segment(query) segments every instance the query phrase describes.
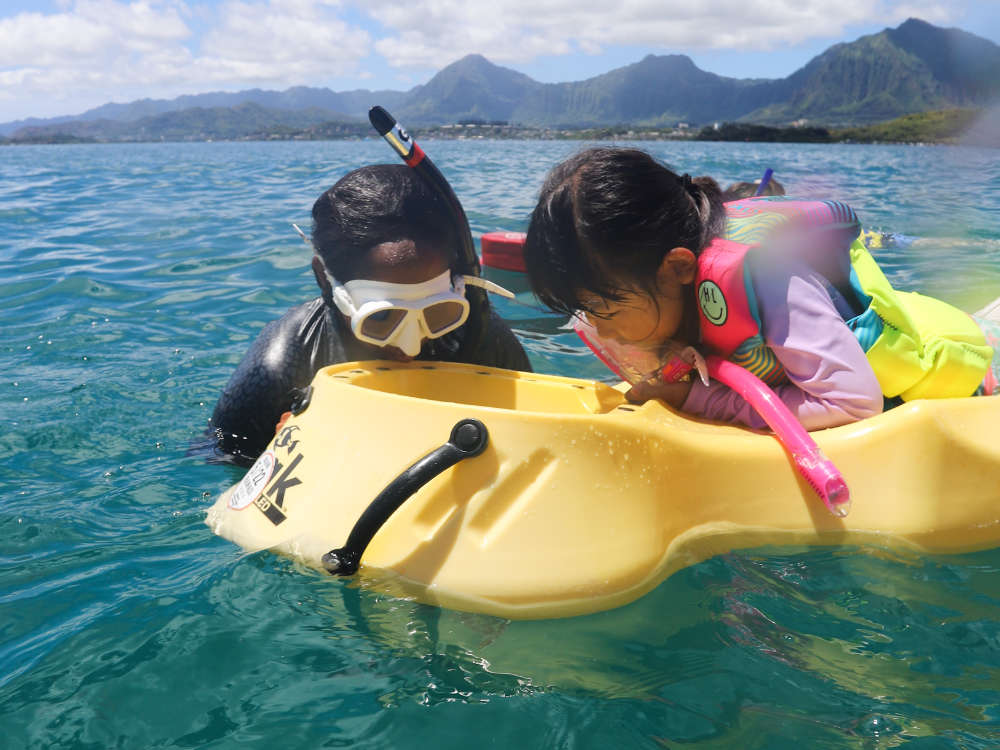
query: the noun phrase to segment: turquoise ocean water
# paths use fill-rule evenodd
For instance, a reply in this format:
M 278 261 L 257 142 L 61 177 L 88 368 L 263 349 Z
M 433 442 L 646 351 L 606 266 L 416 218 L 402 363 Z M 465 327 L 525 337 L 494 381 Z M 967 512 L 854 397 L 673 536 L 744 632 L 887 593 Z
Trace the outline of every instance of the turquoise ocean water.
M 247 556 L 204 526 L 204 508 L 242 472 L 185 454 L 206 424 L 219 391 L 259 328 L 314 293 L 306 250 L 288 224 L 307 224 L 313 198 L 351 167 L 395 158 L 380 140 L 349 143 L 231 143 L 0 147 L 0 749 L 11 748 L 611 748 L 995 748 L 1000 746 L 1000 550 L 932 557 L 882 548 L 766 548 L 725 555 L 681 571 L 643 599 L 615 611 L 558 621 L 518 622 L 447 611 L 394 599 L 330 578 L 268 553 Z M 908 248 L 887 248 L 878 257 L 897 286 L 921 289 L 972 310 L 1000 294 L 1000 163 L 998 152 L 951 147 L 650 143 L 647 149 L 684 171 L 730 180 L 757 178 L 768 165 L 794 194 L 847 200 L 869 226 L 921 239 Z M 475 232 L 523 229 L 544 171 L 580 144 L 560 142 L 424 142 L 463 200 Z M 605 374 L 554 318 L 520 303 L 498 303 L 522 337 L 538 370 L 594 378 Z

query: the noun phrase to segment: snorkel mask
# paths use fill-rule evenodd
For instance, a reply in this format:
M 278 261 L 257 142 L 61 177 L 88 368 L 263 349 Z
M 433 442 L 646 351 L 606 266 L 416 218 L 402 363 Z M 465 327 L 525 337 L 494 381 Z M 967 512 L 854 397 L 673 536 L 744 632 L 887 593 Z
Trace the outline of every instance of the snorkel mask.
M 474 276 L 463 275 L 453 278 L 448 270 L 433 278 L 419 284 L 401 284 L 359 279 L 340 284 L 332 283 L 334 305 L 349 319 L 353 335 L 361 341 L 381 347 L 394 346 L 410 357 L 415 357 L 420 352 L 424 338 L 438 338 L 458 328 L 469 318 L 470 303 L 465 296 L 465 285 L 469 284 L 513 298 L 514 294 L 496 284 Z
M 341 313 L 349 319 L 352 332 L 359 341 L 381 347 L 394 346 L 411 358 L 419 354 L 424 339 L 440 337 L 460 327 L 469 318 L 470 304 L 464 293 L 467 284 L 514 299 L 513 293 L 494 283 L 476 276 L 460 275 L 453 277 L 450 269 L 422 283 L 406 284 L 357 279 L 342 283 L 335 279 L 323 263 L 323 271 L 332 291 L 332 302 Z M 300 237 L 312 248 L 312 242 L 297 225 L 292 224 Z

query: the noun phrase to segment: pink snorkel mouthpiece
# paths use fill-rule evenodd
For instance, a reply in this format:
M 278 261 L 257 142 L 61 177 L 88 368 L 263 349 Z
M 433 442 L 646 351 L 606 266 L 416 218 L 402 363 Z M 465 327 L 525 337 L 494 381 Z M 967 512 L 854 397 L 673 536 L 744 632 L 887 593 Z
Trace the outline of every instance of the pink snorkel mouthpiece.
M 848 487 L 842 477 L 839 475 L 827 481 L 826 491 L 828 500 L 826 504 L 830 510 L 835 516 L 843 518 L 847 516 L 851 507 L 851 501 Z
M 812 447 L 798 442 L 796 437 L 778 438 L 789 451 L 798 471 L 822 500 L 832 515 L 841 518 L 848 516 L 851 505 L 850 493 L 845 481 L 833 463 L 812 440 L 808 433 L 805 434 Z M 794 450 L 789 446 L 796 443 Z

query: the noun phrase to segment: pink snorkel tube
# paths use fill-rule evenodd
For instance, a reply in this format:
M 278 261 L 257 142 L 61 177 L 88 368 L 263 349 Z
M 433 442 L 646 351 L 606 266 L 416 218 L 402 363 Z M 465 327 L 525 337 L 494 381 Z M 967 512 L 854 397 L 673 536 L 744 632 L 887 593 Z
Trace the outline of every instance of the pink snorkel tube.
M 846 482 L 831 460 L 826 456 L 797 419 L 778 397 L 770 387 L 746 369 L 714 354 L 706 358 L 708 373 L 713 378 L 733 389 L 755 409 L 789 453 L 799 474 L 810 484 L 832 514 L 837 517 L 846 517 L 850 509 L 850 495 Z
M 790 455 L 797 471 L 809 484 L 835 517 L 846 517 L 850 509 L 850 496 L 848 487 L 840 472 L 826 456 L 801 424 L 770 387 L 746 369 L 715 355 L 708 356 L 703 362 L 690 346 L 674 356 L 668 356 L 665 363 L 644 350 L 599 338 L 594 327 L 577 316 L 574 321 L 574 329 L 602 362 L 619 376 L 633 385 L 653 377 L 669 382 L 677 381 L 696 368 L 706 384 L 705 374 L 733 389 L 755 409 Z

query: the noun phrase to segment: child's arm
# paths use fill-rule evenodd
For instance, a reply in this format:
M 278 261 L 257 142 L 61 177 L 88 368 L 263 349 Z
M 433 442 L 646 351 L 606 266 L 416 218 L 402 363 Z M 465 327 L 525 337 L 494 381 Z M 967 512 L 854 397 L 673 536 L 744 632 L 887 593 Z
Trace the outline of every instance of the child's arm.
M 882 412 L 883 397 L 876 377 L 859 343 L 845 323 L 823 281 L 809 269 L 784 265 L 753 271 L 754 288 L 757 294 L 764 338 L 784 367 L 790 383 L 773 388 L 778 396 L 807 429 L 817 429 L 851 422 Z M 703 417 L 765 429 L 764 422 L 747 402 L 726 386 L 716 383 L 705 386 L 694 382 L 681 410 Z

